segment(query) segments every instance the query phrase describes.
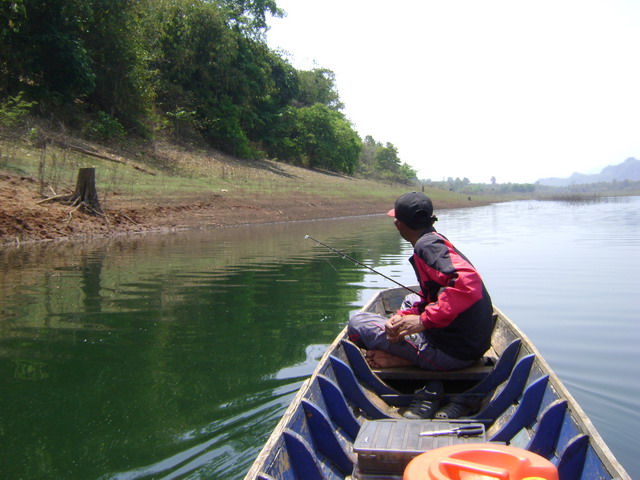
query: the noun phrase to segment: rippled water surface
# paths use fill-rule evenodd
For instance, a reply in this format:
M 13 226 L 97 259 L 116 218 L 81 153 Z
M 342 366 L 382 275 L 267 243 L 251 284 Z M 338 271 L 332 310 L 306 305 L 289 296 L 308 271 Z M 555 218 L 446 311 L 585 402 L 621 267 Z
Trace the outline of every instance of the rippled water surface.
M 415 281 L 406 259 L 411 247 L 401 240 L 387 216 L 226 229 L 73 244 L 36 246 L 0 251 L 0 440 L 0 478 L 136 479 L 141 478 L 242 478 L 298 388 L 353 311 L 363 304 L 374 291 L 394 284 L 303 237 L 308 234 L 407 285 Z M 640 197 L 596 203 L 520 202 L 439 212 L 438 230 L 450 238 L 480 270 L 496 304 L 528 334 L 583 408 L 632 477 L 640 477 L 640 463 L 636 457 L 640 390 L 638 357 L 640 340 L 637 272 L 640 268 Z

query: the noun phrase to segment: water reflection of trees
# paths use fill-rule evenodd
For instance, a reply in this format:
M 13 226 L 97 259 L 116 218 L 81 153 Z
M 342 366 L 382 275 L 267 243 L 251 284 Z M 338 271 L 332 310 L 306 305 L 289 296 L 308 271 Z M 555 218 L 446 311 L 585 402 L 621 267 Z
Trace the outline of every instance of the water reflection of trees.
M 359 290 L 353 287 L 369 272 L 303 239 L 307 233 L 376 268 L 390 252 L 397 253 L 401 240 L 386 217 L 383 222 L 371 219 L 277 225 L 100 241 L 80 245 L 60 244 L 0 254 L 0 290 L 6 308 L 0 314 L 0 371 L 8 380 L 8 392 L 0 400 L 0 428 L 14 440 L 0 455 L 0 461 L 15 478 L 24 474 L 28 462 L 39 476 L 60 472 L 80 478 L 96 478 L 107 473 L 154 464 L 238 424 L 244 416 L 255 418 L 257 431 L 266 431 L 257 412 L 265 407 L 274 416 L 281 407 L 272 404 L 274 391 L 294 380 L 275 378 L 278 370 L 307 361 L 307 346 L 329 343 L 345 323 Z M 235 435 L 239 451 L 246 451 L 247 436 Z M 182 438 L 191 431 L 193 439 Z

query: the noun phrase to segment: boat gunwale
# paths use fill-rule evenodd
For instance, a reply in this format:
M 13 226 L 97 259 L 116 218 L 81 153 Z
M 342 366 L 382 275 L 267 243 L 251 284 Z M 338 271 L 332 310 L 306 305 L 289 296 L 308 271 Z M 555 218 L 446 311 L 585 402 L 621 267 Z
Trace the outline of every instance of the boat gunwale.
M 524 332 L 501 310 L 494 306 L 494 312 L 498 314 L 499 319 L 506 325 L 520 338 L 522 343 L 529 351 L 535 355 L 534 363 L 538 365 L 541 371 L 549 375 L 549 383 L 555 390 L 558 398 L 566 400 L 568 412 L 572 412 L 572 418 L 578 425 L 584 434 L 588 435 L 590 444 L 594 449 L 598 457 L 608 471 L 619 476 L 613 478 L 631 480 L 621 463 L 617 459 L 597 430 L 588 416 L 541 354 L 538 349 Z

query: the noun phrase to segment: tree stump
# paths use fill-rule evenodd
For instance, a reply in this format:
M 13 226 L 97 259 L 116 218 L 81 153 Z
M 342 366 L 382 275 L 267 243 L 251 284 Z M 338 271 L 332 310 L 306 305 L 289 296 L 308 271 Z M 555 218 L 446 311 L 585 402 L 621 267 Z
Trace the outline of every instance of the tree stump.
M 74 193 L 65 200 L 73 205 L 81 208 L 86 212 L 90 214 L 103 214 L 96 189 L 95 178 L 95 168 L 80 168 L 78 174 L 76 186 Z

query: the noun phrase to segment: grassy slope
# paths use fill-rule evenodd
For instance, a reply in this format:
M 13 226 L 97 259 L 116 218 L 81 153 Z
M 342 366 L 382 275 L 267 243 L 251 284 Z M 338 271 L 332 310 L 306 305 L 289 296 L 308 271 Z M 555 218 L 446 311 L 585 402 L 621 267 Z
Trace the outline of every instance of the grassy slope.
M 125 145 L 117 149 L 50 134 L 46 147 L 37 147 L 27 141 L 0 141 L 0 193 L 5 193 L 0 210 L 0 217 L 4 216 L 4 230 L 0 227 L 0 243 L 15 240 L 34 240 L 44 237 L 12 223 L 30 222 L 28 215 L 39 217 L 40 223 L 49 219 L 59 230 L 43 238 L 54 238 L 148 230 L 169 227 L 219 226 L 270 221 L 282 221 L 378 213 L 385 211 L 399 194 L 420 187 L 379 182 L 312 170 L 270 160 L 254 161 L 239 160 L 212 150 L 180 147 L 166 142 Z M 95 219 L 81 218 L 78 212 L 69 213 L 71 207 L 52 202 L 36 205 L 37 200 L 55 194 L 70 193 L 74 189 L 77 172 L 80 167 L 95 167 L 100 200 L 109 220 L 102 222 L 96 232 Z M 426 189 L 426 193 L 432 198 L 437 209 L 484 204 L 494 200 L 486 197 L 472 198 L 446 191 Z M 20 189 L 16 189 L 16 179 L 20 179 Z
M 98 192 L 104 198 L 114 194 L 128 196 L 133 200 L 150 199 L 190 200 L 204 194 L 223 192 L 232 195 L 241 193 L 265 196 L 290 194 L 303 192 L 307 195 L 320 198 L 329 197 L 350 199 L 363 197 L 382 199 L 394 198 L 400 192 L 416 188 L 415 186 L 385 183 L 355 178 L 343 175 L 317 171 L 268 160 L 256 161 L 239 160 L 213 150 L 183 148 L 167 143 L 159 143 L 131 146 L 116 153 L 102 146 L 67 138 L 48 144 L 46 149 L 34 147 L 27 142 L 5 142 L 0 145 L 0 171 L 10 172 L 44 182 L 52 188 L 45 194 L 51 195 L 51 191 L 73 190 L 78 168 L 91 166 L 97 169 Z M 428 191 L 436 204 L 447 205 L 467 204 L 468 200 L 466 196 L 440 190 Z M 84 150 L 113 158 L 116 163 L 59 146 L 64 143 L 76 146 L 81 145 Z M 40 174 L 40 166 L 44 157 L 44 174 Z M 486 202 L 489 198 L 477 198 L 478 202 Z

